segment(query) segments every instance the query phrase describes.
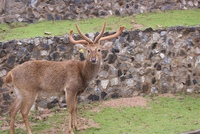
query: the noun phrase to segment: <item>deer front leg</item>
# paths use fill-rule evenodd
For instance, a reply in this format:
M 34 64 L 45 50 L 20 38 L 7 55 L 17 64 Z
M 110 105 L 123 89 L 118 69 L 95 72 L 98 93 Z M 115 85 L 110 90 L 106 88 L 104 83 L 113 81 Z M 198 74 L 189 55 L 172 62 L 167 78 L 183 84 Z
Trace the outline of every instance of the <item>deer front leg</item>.
M 72 91 L 68 91 L 64 94 L 66 94 L 66 100 L 68 109 L 69 119 L 69 126 L 68 130 L 70 134 L 74 134 L 72 127 L 73 123 L 73 116 L 75 108 L 75 104 L 74 106 L 75 102 L 75 96 L 76 94 Z
M 78 129 L 77 116 L 78 115 L 77 112 L 78 108 L 77 99 L 77 95 L 75 96 L 74 107 L 74 115 L 73 113 L 74 117 L 74 125 L 73 125 L 76 130 L 80 130 Z

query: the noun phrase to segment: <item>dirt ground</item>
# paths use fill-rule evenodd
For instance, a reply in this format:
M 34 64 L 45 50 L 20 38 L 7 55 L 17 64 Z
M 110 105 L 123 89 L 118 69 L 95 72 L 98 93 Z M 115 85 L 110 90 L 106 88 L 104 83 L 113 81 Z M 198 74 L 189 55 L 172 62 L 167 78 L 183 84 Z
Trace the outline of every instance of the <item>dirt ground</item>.
M 147 99 L 146 99 L 142 97 L 133 97 L 129 98 L 126 98 L 114 99 L 106 101 L 104 101 L 98 106 L 92 109 L 92 111 L 96 112 L 100 112 L 101 110 L 102 109 L 106 107 L 116 108 L 121 107 L 134 107 L 138 106 L 145 107 L 147 104 Z
M 102 104 L 103 107 L 109 107 L 113 108 L 122 107 L 133 107 L 138 106 L 145 107 L 147 104 L 147 100 L 145 98 L 141 97 L 133 97 L 131 98 L 125 98 L 115 99 L 107 101 L 104 101 Z
M 133 97 L 131 98 L 124 98 L 116 99 L 100 102 L 99 105 L 92 109 L 92 111 L 97 112 L 102 111 L 100 110 L 106 107 L 116 108 L 119 107 L 134 107 L 139 106 L 144 107 L 147 105 L 147 101 L 145 98 L 141 97 Z M 93 120 L 84 118 L 82 117 L 78 117 L 78 126 L 80 130 L 84 130 L 90 128 L 100 128 L 99 124 L 94 122 Z M 43 134 L 54 134 L 60 132 L 58 131 L 62 131 L 65 132 L 68 128 L 68 122 L 63 123 L 65 124 L 60 124 L 62 125 L 58 128 L 55 128 L 57 127 L 48 130 L 42 133 Z M 55 110 L 54 112 L 50 110 L 45 110 L 39 113 L 41 114 L 38 115 L 34 115 L 37 119 L 42 121 L 43 120 L 47 117 L 53 115 L 51 114 L 55 114 Z M 9 128 L 9 122 L 7 118 L 5 117 L 0 117 L 0 118 L 3 123 L 1 123 L 1 126 L 0 126 L 2 130 L 8 130 Z M 21 118 L 20 121 L 17 121 L 17 119 L 15 124 L 16 128 L 20 128 L 25 129 L 24 123 L 23 122 Z M 31 125 L 33 125 L 35 124 L 30 122 Z M 33 114 L 35 113 L 30 113 Z

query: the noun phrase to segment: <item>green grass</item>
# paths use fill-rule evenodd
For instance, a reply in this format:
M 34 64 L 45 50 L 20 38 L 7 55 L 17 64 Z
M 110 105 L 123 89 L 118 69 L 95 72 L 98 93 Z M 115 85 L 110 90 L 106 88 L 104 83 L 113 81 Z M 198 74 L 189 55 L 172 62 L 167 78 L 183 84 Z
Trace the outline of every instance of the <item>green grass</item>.
M 63 134 L 63 130 L 62 132 L 63 127 L 62 124 L 65 124 L 66 121 L 68 121 L 67 118 L 67 110 L 63 110 L 62 112 L 51 114 L 51 115 L 46 117 L 42 120 L 37 119 L 37 116 L 40 116 L 38 112 L 37 111 L 33 112 L 29 115 L 29 122 L 31 122 L 31 129 L 34 134 L 41 134 L 42 132 L 49 133 L 47 132 L 52 130 L 50 129 L 59 129 L 59 134 Z M 22 126 L 24 129 L 17 127 L 15 127 L 15 133 L 18 134 L 27 134 L 27 132 L 25 128 L 24 122 L 23 122 L 21 114 L 18 113 L 16 117 L 16 124 L 22 124 Z M 9 130 L 4 130 L 3 132 L 0 128 L 0 134 L 8 134 L 9 132 Z M 4 121 L 2 121 L 0 119 L 0 127 L 4 126 L 2 125 L 5 124 L 6 124 L 4 119 Z M 8 115 L 4 116 L 8 119 L 9 118 Z M 53 112 L 53 109 L 52 110 Z M 66 129 L 67 131 L 67 128 Z
M 131 133 L 138 134 L 174 134 L 194 130 L 198 130 L 200 122 L 199 114 L 200 98 L 190 97 L 192 96 L 188 96 L 183 98 L 154 98 L 154 100 L 150 102 L 149 107 L 145 108 L 138 107 L 132 108 L 124 107 L 126 108 L 107 108 L 102 111 L 98 113 L 93 114 L 89 117 L 93 117 L 94 121 L 100 123 L 101 129 L 88 129 L 84 134 L 122 134 L 133 134 Z
M 163 12 L 148 13 L 140 14 L 133 16 L 123 16 L 119 17 L 115 16 L 111 16 L 103 18 L 95 18 L 84 20 L 79 20 L 81 21 L 76 20 L 54 21 L 45 21 L 34 24 L 15 23 L 7 25 L 8 24 L 0 24 L 0 41 L 5 41 L 15 39 L 30 38 L 40 36 L 48 36 L 43 33 L 46 32 L 51 32 L 51 36 L 57 36 L 64 35 L 68 33 L 70 29 L 74 29 L 74 32 L 77 33 L 77 32 L 74 25 L 75 22 L 78 23 L 81 29 L 84 33 L 90 33 L 100 31 L 102 27 L 104 20 L 107 20 L 107 24 L 106 31 L 116 31 L 121 25 L 125 26 L 127 30 L 131 30 L 134 29 L 134 23 L 143 25 L 142 29 L 149 28 L 147 27 L 158 28 L 159 26 L 163 27 L 180 26 L 190 26 L 199 25 L 200 23 L 200 9 L 192 9 L 190 10 L 178 10 Z
M 146 13 L 142 14 L 137 14 L 135 18 L 137 23 L 144 25 L 144 28 L 150 27 L 155 28 L 153 29 L 160 27 L 158 26 L 164 27 L 181 26 L 189 26 L 200 25 L 200 9 L 193 9 L 189 10 L 173 10 L 165 12 Z
M 112 108 L 104 108 L 99 112 L 91 112 L 91 104 L 90 106 L 86 105 L 83 106 L 79 105 L 79 116 L 80 116 L 92 119 L 100 125 L 100 128 L 90 128 L 85 131 L 75 131 L 75 134 L 133 134 L 131 133 L 138 134 L 175 134 L 199 129 L 200 120 L 199 116 L 200 104 L 200 96 L 195 97 L 194 95 L 189 96 L 189 95 L 183 96 L 185 95 L 179 95 L 173 98 L 159 97 L 146 97 L 148 101 L 148 107 L 134 107 Z M 37 113 L 33 113 L 29 118 L 30 122 L 32 122 L 31 128 L 34 134 L 49 133 L 54 129 L 59 130 L 59 134 L 63 134 L 63 129 L 67 130 L 67 127 L 63 128 L 64 124 L 68 123 L 67 117 L 66 119 L 67 111 L 65 110 L 63 111 L 57 112 L 51 116 L 46 118 L 45 120 L 40 120 L 36 119 Z M 16 128 L 16 134 L 26 134 L 26 130 L 24 129 Z M 22 118 L 20 114 L 18 114 L 16 121 L 20 121 L 22 124 Z M 5 131 L 0 130 L 0 134 L 7 134 L 9 130 Z M 92 107 L 96 107 L 98 103 L 92 106 Z M 1 122 L 0 124 L 2 128 L 3 121 Z
M 111 31 L 116 30 L 122 25 L 123 25 L 128 28 L 132 27 L 130 23 L 124 23 L 126 22 L 130 19 L 133 19 L 133 17 L 121 17 L 111 16 L 109 17 L 104 19 L 102 18 L 96 18 L 85 20 L 78 21 L 74 20 L 53 21 L 47 21 L 39 22 L 35 24 L 30 24 L 16 23 L 9 25 L 5 24 L 1 24 L 0 27 L 0 41 L 10 40 L 15 39 L 30 38 L 40 36 L 48 36 L 43 33 L 45 32 L 49 32 L 52 34 L 49 36 L 59 36 L 67 34 L 72 28 L 74 31 L 74 33 L 77 33 L 74 23 L 77 23 L 82 31 L 85 33 L 88 33 L 100 31 L 103 25 L 104 20 L 107 20 L 107 24 L 106 31 Z

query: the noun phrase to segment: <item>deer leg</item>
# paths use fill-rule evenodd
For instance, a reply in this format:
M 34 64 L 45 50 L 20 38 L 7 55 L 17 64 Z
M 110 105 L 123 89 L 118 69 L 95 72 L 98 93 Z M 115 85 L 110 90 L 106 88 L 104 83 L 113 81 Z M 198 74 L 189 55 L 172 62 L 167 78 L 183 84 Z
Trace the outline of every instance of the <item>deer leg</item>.
M 28 94 L 30 95 L 25 96 L 23 102 L 23 104 L 20 110 L 21 113 L 25 124 L 26 128 L 28 132 L 28 134 L 32 134 L 30 127 L 29 121 L 28 120 L 28 116 L 30 109 L 32 106 L 34 102 L 37 95 L 32 94 Z
M 77 95 L 75 96 L 74 105 L 74 115 L 73 113 L 74 117 L 74 127 L 76 130 L 80 130 L 78 129 L 77 116 L 78 115 L 77 112 L 78 108 L 76 107 L 78 106 L 77 101 Z
M 74 134 L 72 127 L 73 123 L 72 124 L 73 120 L 73 117 L 75 105 L 74 106 L 75 96 L 76 94 L 75 93 L 71 91 L 67 91 L 66 94 L 66 100 L 68 109 L 69 119 L 69 129 L 68 130 L 70 134 Z
M 10 109 L 10 134 L 14 134 L 14 124 L 16 115 L 20 108 L 22 103 L 22 99 L 21 98 L 17 96 L 18 98 L 17 97 Z

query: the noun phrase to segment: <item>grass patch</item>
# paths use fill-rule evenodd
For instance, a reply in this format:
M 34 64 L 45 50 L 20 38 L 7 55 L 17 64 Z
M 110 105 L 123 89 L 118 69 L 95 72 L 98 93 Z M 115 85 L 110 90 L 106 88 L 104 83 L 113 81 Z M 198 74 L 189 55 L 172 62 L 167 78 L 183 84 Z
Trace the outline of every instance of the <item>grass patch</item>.
M 106 31 L 116 31 L 121 25 L 125 26 L 127 30 L 131 30 L 134 29 L 134 24 L 139 24 L 143 26 L 144 27 L 140 27 L 140 29 L 144 29 L 150 27 L 154 28 L 154 29 L 159 27 L 184 26 L 190 26 L 199 25 L 200 23 L 200 9 L 193 9 L 189 10 L 176 10 L 164 12 L 146 13 L 142 14 L 138 14 L 134 16 L 128 16 L 124 17 L 120 16 L 121 17 L 115 16 L 111 16 L 103 18 L 95 18 L 84 20 L 74 20 L 52 21 L 47 21 L 39 22 L 35 24 L 16 23 L 8 24 L 0 24 L 0 41 L 5 41 L 15 39 L 30 38 L 40 36 L 48 36 L 50 35 L 45 35 L 44 32 L 49 32 L 52 34 L 49 36 L 59 36 L 64 35 L 68 33 L 70 29 L 74 29 L 74 33 L 77 33 L 76 29 L 74 25 L 75 22 L 78 23 L 81 29 L 84 33 L 91 33 L 96 32 L 101 30 L 104 20 L 106 20 L 107 24 Z
M 75 131 L 75 134 L 128 134 L 132 133 L 139 134 L 168 134 L 172 134 L 190 131 L 199 129 L 200 120 L 199 115 L 200 97 L 179 95 L 173 98 L 161 97 L 147 97 L 148 102 L 148 106 L 144 108 L 140 107 L 134 107 L 112 108 L 105 108 L 98 112 L 91 112 L 90 108 L 98 106 L 97 104 L 91 105 L 79 105 L 79 118 L 80 116 L 92 119 L 100 125 L 100 128 L 90 128 L 85 131 Z M 34 134 L 48 133 L 52 133 L 53 129 L 57 131 L 54 133 L 63 134 L 63 129 L 67 131 L 68 127 L 65 126 L 68 124 L 67 114 L 67 110 L 63 110 L 50 115 L 44 120 L 37 120 L 36 117 L 40 114 L 36 113 L 32 113 L 29 117 L 30 122 L 32 123 L 31 128 Z M 27 133 L 25 129 L 16 128 L 16 134 L 25 134 Z M 22 118 L 20 114 L 18 114 L 16 121 L 20 121 L 22 124 Z M 0 130 L 0 134 L 8 134 L 9 130 L 4 131 Z M 0 122 L 2 128 L 3 121 Z
M 56 129 L 57 131 L 57 133 L 55 134 L 63 134 L 63 130 L 62 132 L 63 127 L 62 124 L 63 124 L 67 121 L 67 110 L 64 110 L 58 113 L 50 113 L 52 114 L 46 117 L 42 120 L 38 120 L 40 119 L 36 118 L 40 116 L 39 113 L 35 112 L 31 112 L 31 114 L 29 116 L 29 120 L 31 127 L 32 132 L 35 134 L 48 133 L 48 131 L 52 132 L 52 129 Z M 15 127 L 15 133 L 18 134 L 27 134 L 27 133 L 24 122 L 23 122 L 21 114 L 17 114 L 16 119 L 17 124 L 21 124 L 20 126 L 24 128 Z M 9 132 L 9 130 L 3 130 L 5 131 L 0 130 L 0 134 L 8 134 Z M 3 120 L 2 123 L 0 123 L 1 128 L 3 124 Z M 10 117 L 6 117 L 7 119 Z M 68 129 L 66 128 L 65 128 L 66 130 Z M 4 122 L 5 124 L 5 121 Z
M 72 20 L 52 21 L 45 21 L 39 22 L 35 24 L 30 24 L 14 23 L 9 25 L 5 24 L 1 24 L 0 27 L 0 41 L 3 41 L 15 39 L 29 38 L 41 36 L 48 36 L 50 35 L 45 35 L 44 32 L 49 32 L 52 34 L 49 36 L 59 36 L 63 35 L 68 34 L 71 29 L 73 29 L 75 34 L 76 33 L 77 33 L 74 23 L 77 23 L 82 31 L 85 33 L 88 33 L 100 31 L 102 28 L 104 20 L 107 20 L 107 26 L 105 31 L 112 31 L 116 30 L 122 25 L 123 25 L 127 28 L 131 28 L 131 23 L 127 22 L 129 19 L 133 19 L 133 17 L 124 17 L 110 16 L 107 18 L 96 18 L 78 21 L 76 20 Z
M 164 98 L 156 97 L 151 100 L 148 108 L 143 108 L 139 107 L 131 108 L 126 107 L 124 108 L 107 108 L 100 112 L 95 114 L 91 113 L 88 117 L 93 118 L 95 122 L 101 123 L 100 124 L 101 129 L 89 129 L 83 133 L 85 134 L 91 134 L 95 133 L 102 134 L 123 134 L 121 133 L 128 134 L 132 133 L 139 134 L 161 134 L 159 133 L 165 134 L 174 133 L 172 134 L 179 133 L 194 130 L 198 130 L 200 121 L 199 112 L 200 98 L 191 97 L 190 95 L 186 97 Z
M 154 29 L 160 27 L 164 27 L 181 26 L 191 26 L 200 25 L 200 9 L 192 9 L 188 10 L 173 10 L 165 12 L 161 12 L 149 13 L 140 14 L 136 15 L 135 20 L 138 23 L 143 25 L 145 27 L 143 28 L 151 27 Z

